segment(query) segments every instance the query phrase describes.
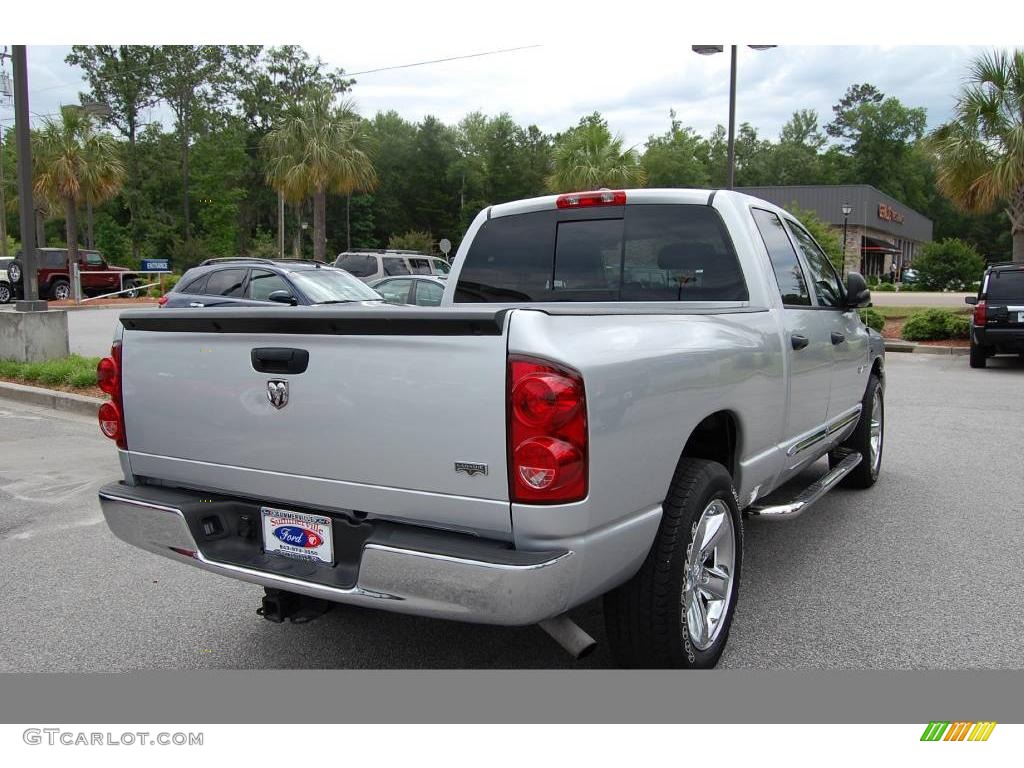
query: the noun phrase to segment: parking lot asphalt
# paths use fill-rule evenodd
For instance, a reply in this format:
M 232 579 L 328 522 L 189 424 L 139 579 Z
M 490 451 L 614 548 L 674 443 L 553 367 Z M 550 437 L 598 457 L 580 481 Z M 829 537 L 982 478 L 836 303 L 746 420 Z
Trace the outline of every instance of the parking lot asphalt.
M 86 356 L 106 356 L 109 352 L 119 315 L 126 309 L 122 307 L 78 309 L 67 311 L 69 343 L 70 352 Z M 1 310 L 14 312 L 13 305 L 4 305 Z M 155 302 L 147 306 L 139 305 L 139 308 L 151 308 L 157 306 Z
M 1024 668 L 1024 479 L 1022 472 L 1024 361 L 1014 358 L 991 360 L 987 370 L 970 370 L 964 357 L 888 355 L 887 424 L 881 480 L 869 491 L 834 491 L 803 517 L 789 522 L 747 521 L 744 571 L 736 618 L 721 667 L 772 668 Z M 0 671 L 114 671 L 164 668 L 601 667 L 612 664 L 604 639 L 600 600 L 578 608 L 573 617 L 600 642 L 597 651 L 576 664 L 537 627 L 497 629 L 341 607 L 307 625 L 273 624 L 255 616 L 262 589 L 207 573 L 131 548 L 113 537 L 101 518 L 95 490 L 120 474 L 112 445 L 99 434 L 95 420 L 0 400 Z

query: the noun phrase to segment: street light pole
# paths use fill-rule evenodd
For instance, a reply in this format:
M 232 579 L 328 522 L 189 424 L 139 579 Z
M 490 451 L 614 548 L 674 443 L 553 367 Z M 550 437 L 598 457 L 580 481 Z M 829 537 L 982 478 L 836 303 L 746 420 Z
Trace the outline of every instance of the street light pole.
M 728 150 L 728 165 L 727 188 L 731 190 L 735 187 L 735 125 L 736 91 L 737 49 L 737 45 L 731 45 L 731 54 L 730 84 L 729 107 Z
M 848 218 L 853 209 L 851 205 L 847 203 L 843 203 L 841 210 L 844 216 L 843 231 L 843 255 L 844 265 L 846 260 L 847 240 L 847 230 Z
M 33 200 L 27 69 L 26 45 L 14 45 L 13 53 L 14 88 L 20 233 L 24 263 L 23 278 L 25 302 L 18 302 L 16 308 L 22 311 L 46 310 L 46 302 L 39 302 L 37 274 L 37 256 L 33 217 Z

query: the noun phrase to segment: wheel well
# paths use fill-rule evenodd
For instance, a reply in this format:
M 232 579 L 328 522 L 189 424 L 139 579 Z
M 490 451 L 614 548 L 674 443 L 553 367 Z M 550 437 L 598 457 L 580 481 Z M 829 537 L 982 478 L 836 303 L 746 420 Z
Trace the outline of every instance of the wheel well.
M 880 382 L 884 382 L 884 368 L 882 358 L 878 357 L 873 361 L 871 373 L 878 378 Z
M 738 441 L 738 429 L 735 416 L 727 411 L 719 411 L 706 417 L 694 428 L 684 447 L 681 458 L 700 458 L 718 462 L 724 466 L 731 475 L 735 476 L 735 460 Z

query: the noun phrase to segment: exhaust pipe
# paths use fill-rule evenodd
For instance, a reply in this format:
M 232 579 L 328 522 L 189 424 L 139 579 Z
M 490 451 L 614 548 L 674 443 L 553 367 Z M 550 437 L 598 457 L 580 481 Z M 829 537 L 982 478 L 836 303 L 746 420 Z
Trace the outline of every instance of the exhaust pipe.
M 576 660 L 580 660 L 593 651 L 597 644 L 595 640 L 566 614 L 562 614 L 539 622 L 538 626 L 542 629 Z

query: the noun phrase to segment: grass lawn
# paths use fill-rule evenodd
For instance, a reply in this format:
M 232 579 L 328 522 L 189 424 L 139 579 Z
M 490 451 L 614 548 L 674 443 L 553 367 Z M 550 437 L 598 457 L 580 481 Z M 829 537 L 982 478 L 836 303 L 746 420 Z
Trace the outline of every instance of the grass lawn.
M 68 357 L 43 362 L 25 363 L 6 360 L 0 360 L 0 379 L 44 386 L 52 388 L 82 391 L 87 394 L 105 395 L 97 388 L 96 369 L 100 357 L 85 357 L 73 354 Z

